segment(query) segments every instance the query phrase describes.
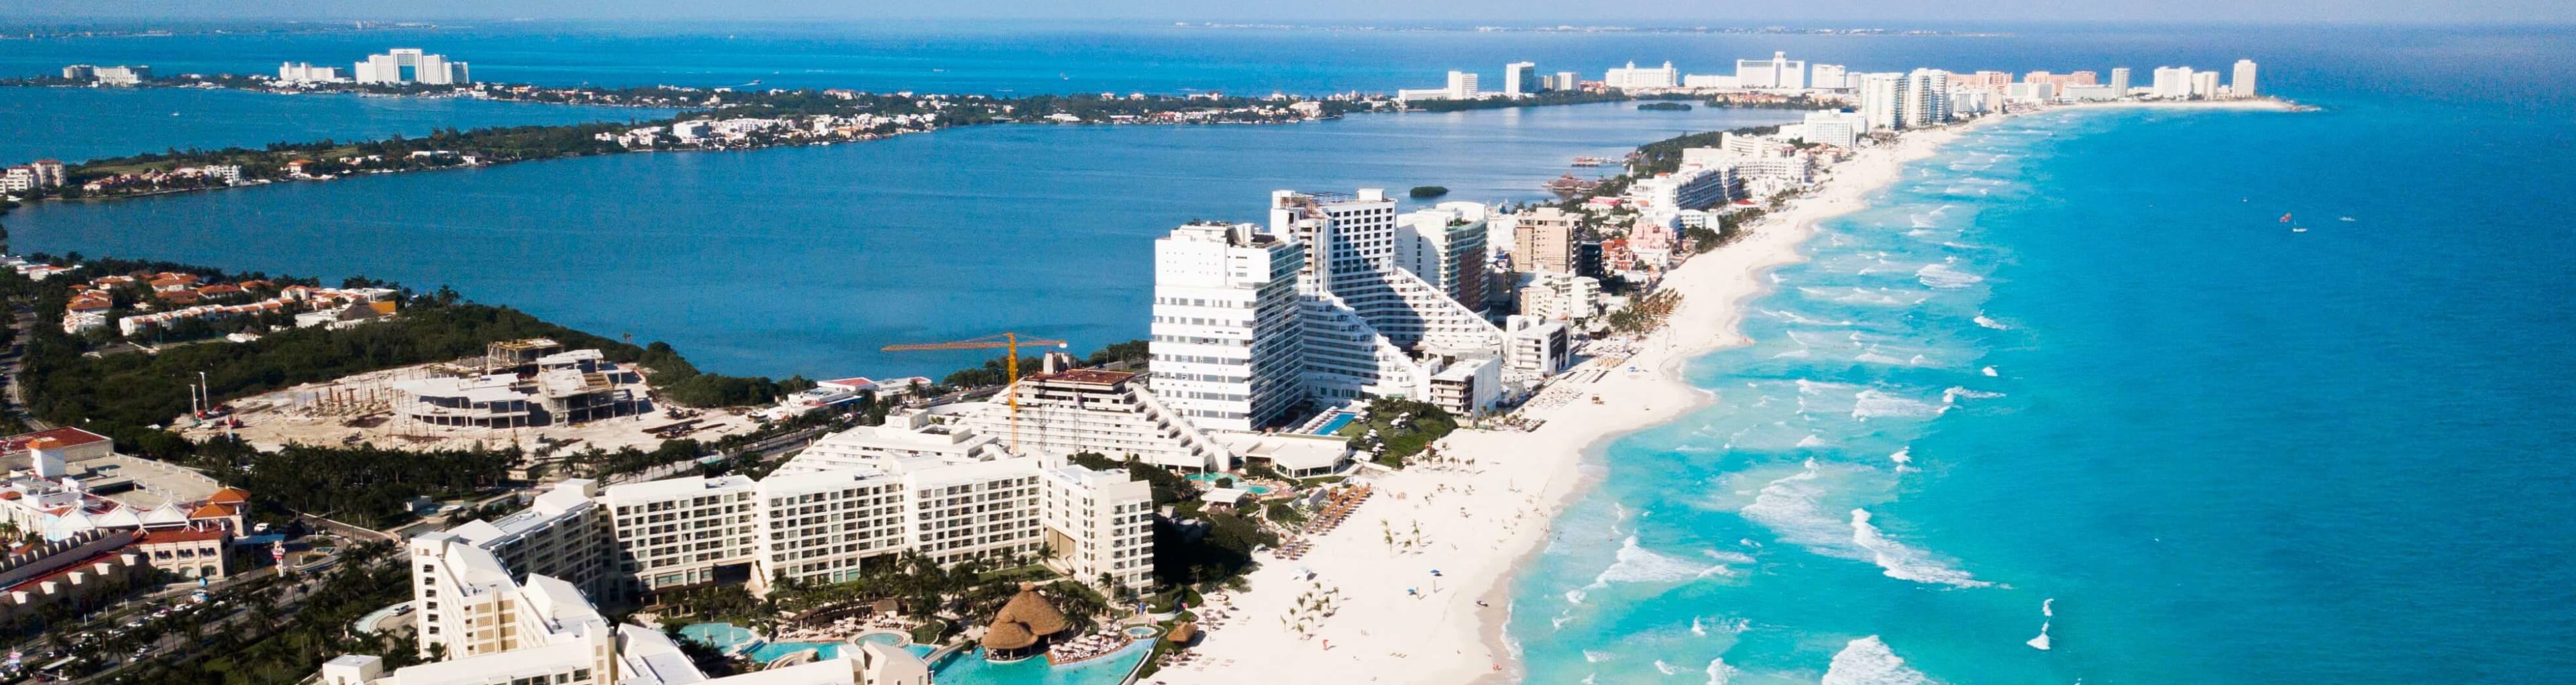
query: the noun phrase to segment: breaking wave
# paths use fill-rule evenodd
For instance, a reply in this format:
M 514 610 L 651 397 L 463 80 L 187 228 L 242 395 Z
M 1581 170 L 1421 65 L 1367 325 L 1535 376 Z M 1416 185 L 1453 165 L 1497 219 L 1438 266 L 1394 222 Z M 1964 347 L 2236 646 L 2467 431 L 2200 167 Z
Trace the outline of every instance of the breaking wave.
M 1901 580 L 1966 588 L 1989 587 L 1992 583 L 1974 579 L 1970 573 L 1946 567 L 1926 552 L 1889 539 L 1870 523 L 1872 515 L 1864 509 L 1851 510 L 1850 526 L 1853 544 L 1870 553 L 1872 561 L 1883 569 L 1884 575 Z
M 1739 673 L 1738 669 L 1724 663 L 1721 657 L 1711 660 L 1704 672 L 1708 677 L 1707 685 L 1727 685 L 1733 676 Z
M 1821 685 L 1929 685 L 1935 682 L 1923 674 L 1904 665 L 1904 660 L 1896 656 L 1885 643 L 1874 635 L 1849 642 L 1845 648 L 1834 656 L 1827 671 L 1822 678 Z
M 1983 277 L 1954 270 L 1947 263 L 1935 263 L 1924 267 L 1916 272 L 1917 280 L 1929 287 L 1944 289 L 1964 288 L 1983 281 Z

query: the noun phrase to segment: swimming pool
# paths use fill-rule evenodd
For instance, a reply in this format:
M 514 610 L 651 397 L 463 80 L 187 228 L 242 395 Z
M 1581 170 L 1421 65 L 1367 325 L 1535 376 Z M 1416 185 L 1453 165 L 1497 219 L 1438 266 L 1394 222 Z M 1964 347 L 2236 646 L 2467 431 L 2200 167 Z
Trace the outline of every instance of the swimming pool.
M 1256 496 L 1264 496 L 1273 493 L 1276 489 L 1269 486 L 1243 483 L 1243 478 L 1229 474 L 1213 473 L 1197 473 L 1185 475 L 1186 479 L 1195 482 L 1213 485 L 1221 480 L 1233 480 L 1236 486 Z
M 829 660 L 837 657 L 842 643 L 834 642 L 768 642 L 753 649 L 747 654 L 754 662 L 763 664 L 808 649 L 816 650 L 816 660 Z
M 684 626 L 680 632 L 683 638 L 713 647 L 722 652 L 730 653 L 744 644 L 757 642 L 757 638 L 751 630 L 726 623 L 701 623 Z
M 933 667 L 933 681 L 939 685 L 1118 685 L 1151 651 L 1153 641 L 1145 640 L 1132 643 L 1110 654 L 1065 667 L 1055 667 L 1042 658 L 1005 663 L 992 663 L 983 658 L 980 647 L 954 653 Z
M 1345 412 L 1337 414 L 1316 430 L 1313 434 L 1318 435 L 1333 435 L 1352 422 L 1357 418 L 1355 414 Z

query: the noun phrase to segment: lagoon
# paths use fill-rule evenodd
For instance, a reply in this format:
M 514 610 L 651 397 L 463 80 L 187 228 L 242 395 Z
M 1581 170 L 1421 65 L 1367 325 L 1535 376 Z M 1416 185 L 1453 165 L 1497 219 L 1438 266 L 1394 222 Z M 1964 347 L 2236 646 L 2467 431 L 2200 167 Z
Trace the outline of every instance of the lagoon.
M 1618 156 L 1642 143 L 1684 133 L 1794 120 L 1797 111 L 1705 108 L 1689 112 L 1641 112 L 1623 103 L 1473 112 L 1356 115 L 1341 120 L 1270 126 L 993 126 L 951 130 L 866 143 L 751 151 L 634 154 L 262 187 L 98 203 L 41 203 L 8 216 L 13 250 L 162 259 L 336 279 L 353 274 L 396 280 L 424 290 L 450 284 L 471 299 L 519 307 L 553 321 L 600 334 L 670 342 L 704 369 L 726 373 L 831 377 L 942 373 L 983 359 L 974 353 L 888 355 L 876 349 L 890 343 L 967 338 L 1005 330 L 1070 340 L 1078 352 L 1145 336 L 1153 238 L 1190 219 L 1260 221 L 1269 191 L 1444 185 L 1449 199 L 1495 202 L 1542 199 L 1541 182 L 1566 172 L 1574 155 Z
M 375 139 L 393 135 L 424 136 L 437 129 L 644 120 L 668 117 L 672 110 L 505 102 L 464 98 L 373 97 L 348 94 L 280 94 L 216 89 L 150 88 L 0 87 L 0 166 L 49 157 L 68 162 L 177 149 L 263 146 L 269 143 Z

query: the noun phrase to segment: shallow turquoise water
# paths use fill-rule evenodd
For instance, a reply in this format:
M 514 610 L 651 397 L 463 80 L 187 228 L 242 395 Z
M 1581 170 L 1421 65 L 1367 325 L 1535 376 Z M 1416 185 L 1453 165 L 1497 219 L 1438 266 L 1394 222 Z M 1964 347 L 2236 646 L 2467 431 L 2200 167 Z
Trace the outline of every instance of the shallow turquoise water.
M 1510 633 L 1527 653 L 1531 682 L 1908 683 L 2545 683 L 2576 671 L 2576 576 L 2563 561 L 2576 556 L 2576 466 L 2562 456 L 2576 438 L 2564 335 L 2576 329 L 2576 235 L 2566 230 L 2563 188 L 2576 177 L 2567 113 L 2529 113 L 2519 101 L 2470 106 L 2356 91 L 2320 91 L 2316 113 L 2127 111 L 2047 114 L 1991 126 L 1914 165 L 1867 210 L 1827 223 L 1803 249 L 1811 261 L 1776 270 L 1772 292 L 1751 302 L 1743 328 L 1756 343 L 1697 359 L 1689 379 L 1717 394 L 1713 407 L 1611 444 L 1602 487 L 1562 517 L 1537 566 L 1516 583 Z

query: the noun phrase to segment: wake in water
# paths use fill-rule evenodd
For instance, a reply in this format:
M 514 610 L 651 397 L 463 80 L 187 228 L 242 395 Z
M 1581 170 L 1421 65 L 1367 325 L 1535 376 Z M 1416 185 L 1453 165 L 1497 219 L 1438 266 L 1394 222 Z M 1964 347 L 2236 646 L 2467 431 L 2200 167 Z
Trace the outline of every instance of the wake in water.
M 2051 621 L 2044 620 L 2038 636 L 2025 643 L 2038 650 L 2047 651 L 2052 649 L 2052 642 L 2049 632 Z M 2043 600 L 2042 613 L 2044 618 L 2053 618 L 2053 597 Z

